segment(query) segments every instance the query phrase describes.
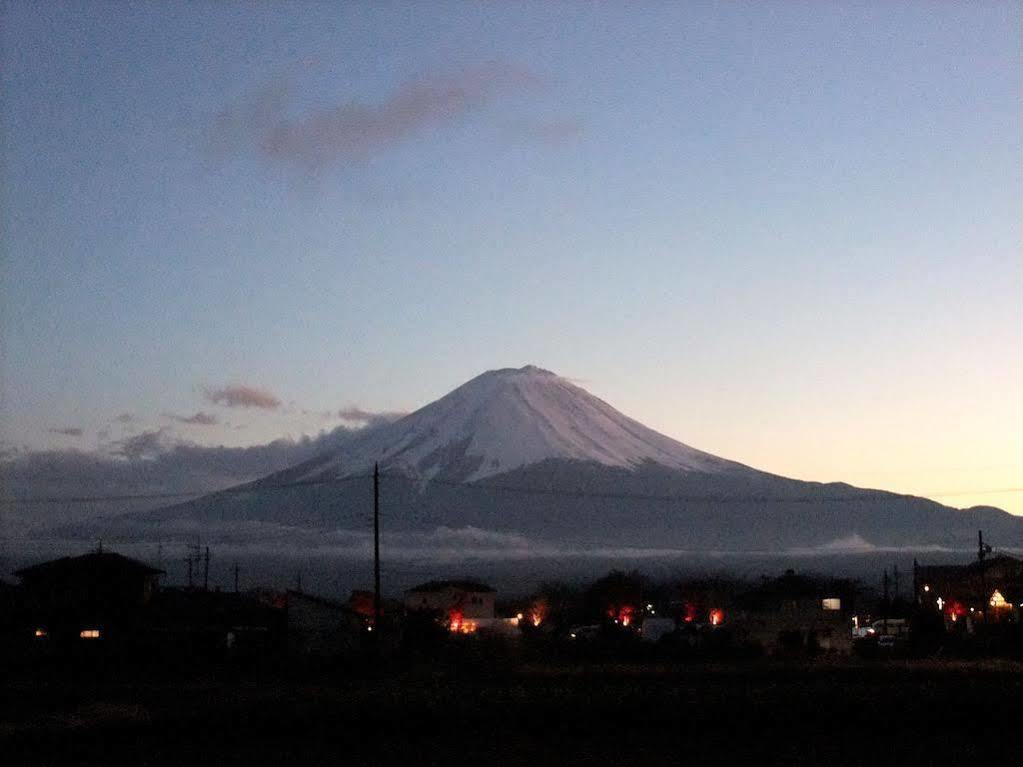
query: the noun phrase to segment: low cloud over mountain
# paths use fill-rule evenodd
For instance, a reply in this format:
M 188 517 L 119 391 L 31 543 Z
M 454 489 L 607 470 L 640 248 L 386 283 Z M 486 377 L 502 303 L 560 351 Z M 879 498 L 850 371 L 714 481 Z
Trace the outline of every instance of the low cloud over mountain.
M 32 498 L 37 502 L 8 506 L 7 524 L 28 524 L 87 516 L 100 516 L 167 503 L 166 499 L 147 502 L 109 501 L 63 505 L 55 501 L 60 498 L 209 492 L 271 474 L 307 460 L 321 453 L 337 450 L 363 429 L 340 426 L 330 431 L 297 439 L 278 439 L 266 444 L 243 447 L 205 446 L 179 439 L 166 429 L 145 431 L 110 444 L 103 450 L 56 449 L 36 451 L 11 451 L 0 457 L 0 483 L 7 499 Z

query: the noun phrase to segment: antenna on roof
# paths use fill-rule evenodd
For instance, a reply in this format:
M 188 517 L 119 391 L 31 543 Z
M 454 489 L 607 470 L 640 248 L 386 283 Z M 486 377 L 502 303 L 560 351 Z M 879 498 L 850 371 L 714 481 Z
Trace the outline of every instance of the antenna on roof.
M 102 554 L 103 552 L 103 544 L 102 539 L 101 537 L 98 541 L 97 552 L 98 553 Z

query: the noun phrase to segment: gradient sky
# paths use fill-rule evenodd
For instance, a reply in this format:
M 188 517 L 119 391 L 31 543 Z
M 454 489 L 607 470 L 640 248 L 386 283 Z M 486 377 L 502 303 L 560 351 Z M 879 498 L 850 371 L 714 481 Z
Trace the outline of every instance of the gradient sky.
M 7 3 L 2 5 L 2 402 L 0 436 L 6 449 L 73 448 L 102 451 L 126 436 L 162 427 L 165 437 L 209 444 L 250 444 L 337 426 L 339 409 L 412 410 L 486 369 L 534 363 L 573 378 L 624 412 L 688 444 L 780 474 L 919 493 L 954 505 L 993 504 L 1023 515 L 1023 7 L 1018 3 L 704 3 L 625 4 Z

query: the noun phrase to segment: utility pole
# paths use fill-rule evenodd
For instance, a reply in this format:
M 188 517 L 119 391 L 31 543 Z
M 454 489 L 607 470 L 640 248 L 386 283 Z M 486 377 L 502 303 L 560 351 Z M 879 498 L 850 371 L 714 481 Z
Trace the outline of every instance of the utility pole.
M 374 622 L 373 627 L 374 631 L 379 632 L 380 628 L 381 602 L 380 575 L 379 530 L 379 465 L 375 462 L 373 477 L 374 515 L 374 602 L 373 606 L 374 616 Z
M 191 589 L 193 585 L 193 557 L 190 551 L 186 559 L 188 568 L 188 573 L 187 577 L 188 583 L 188 588 Z
M 239 593 L 239 566 L 237 562 L 233 565 L 234 585 L 234 591 L 236 594 Z
M 883 625 L 885 636 L 888 632 L 889 595 L 889 577 L 887 568 L 885 568 L 883 575 L 883 601 L 882 605 L 883 611 Z
M 894 589 L 894 597 L 896 601 L 900 599 L 900 577 L 898 567 L 896 563 L 893 567 Z
M 992 548 L 989 544 L 985 544 L 983 538 L 982 530 L 978 530 L 978 557 L 981 580 L 981 605 L 986 623 L 988 610 L 988 601 L 986 570 L 984 563 L 987 554 L 991 553 Z
M 204 581 L 203 590 L 208 592 L 209 571 L 210 553 L 209 546 L 206 545 L 204 555 Z

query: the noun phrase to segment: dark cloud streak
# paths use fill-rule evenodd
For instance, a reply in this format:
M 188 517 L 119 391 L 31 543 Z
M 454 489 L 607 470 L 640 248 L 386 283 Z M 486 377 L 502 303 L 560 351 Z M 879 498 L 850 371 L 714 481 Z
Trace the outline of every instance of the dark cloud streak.
M 281 400 L 275 395 L 265 390 L 251 386 L 238 384 L 216 389 L 207 389 L 203 392 L 209 402 L 227 407 L 255 408 L 269 410 L 277 410 L 281 405 Z
M 313 169 L 359 161 L 399 144 L 432 126 L 453 123 L 483 108 L 498 98 L 534 89 L 542 85 L 541 78 L 528 70 L 503 63 L 491 63 L 446 73 L 435 72 L 400 84 L 384 99 L 375 103 L 348 101 L 294 115 L 291 109 L 294 100 L 288 81 L 275 82 L 260 90 L 247 101 L 224 110 L 214 121 L 212 146 L 222 156 L 254 150 L 270 161 Z
M 186 425 L 207 426 L 213 426 L 219 424 L 219 420 L 215 415 L 199 411 L 190 416 L 185 416 L 172 413 L 165 413 L 164 417 L 169 418 L 175 421 Z

